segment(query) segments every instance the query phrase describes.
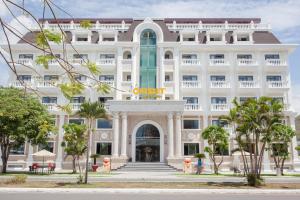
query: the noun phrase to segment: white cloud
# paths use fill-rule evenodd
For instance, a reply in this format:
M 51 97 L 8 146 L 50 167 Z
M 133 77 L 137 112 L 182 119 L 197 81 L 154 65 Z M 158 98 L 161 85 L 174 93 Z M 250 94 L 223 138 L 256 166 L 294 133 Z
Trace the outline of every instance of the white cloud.
M 1 0 L 0 3 L 0 17 L 6 16 L 8 13 L 8 11 L 5 5 Z

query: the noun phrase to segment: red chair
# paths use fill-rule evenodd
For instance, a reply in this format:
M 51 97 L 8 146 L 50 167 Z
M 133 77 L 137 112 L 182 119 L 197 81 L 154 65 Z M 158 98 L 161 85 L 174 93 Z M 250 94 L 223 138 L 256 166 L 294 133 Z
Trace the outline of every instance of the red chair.
M 39 167 L 38 163 L 33 163 L 32 165 L 32 169 L 34 173 L 36 173 Z
M 50 173 L 54 172 L 56 165 L 55 167 L 55 163 L 48 163 L 48 173 Z

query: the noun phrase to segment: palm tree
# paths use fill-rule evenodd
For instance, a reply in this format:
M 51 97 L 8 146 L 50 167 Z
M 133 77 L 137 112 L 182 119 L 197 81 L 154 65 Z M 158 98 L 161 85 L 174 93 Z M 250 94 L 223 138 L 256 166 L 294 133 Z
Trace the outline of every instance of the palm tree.
M 91 133 L 93 133 L 93 124 L 95 124 L 96 119 L 103 118 L 107 118 L 106 111 L 103 104 L 97 101 L 98 102 L 92 102 L 88 101 L 81 104 L 80 109 L 77 113 L 80 117 L 82 117 L 86 119 L 87 131 L 87 142 L 86 161 L 86 165 L 85 178 L 84 183 L 87 184 L 88 178 L 88 165 L 90 157 L 90 153 L 91 137 Z

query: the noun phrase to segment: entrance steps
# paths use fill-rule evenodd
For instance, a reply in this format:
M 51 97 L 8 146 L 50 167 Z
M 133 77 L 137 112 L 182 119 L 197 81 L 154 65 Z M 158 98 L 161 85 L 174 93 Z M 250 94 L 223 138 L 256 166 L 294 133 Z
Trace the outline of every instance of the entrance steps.
M 166 163 L 154 162 L 138 162 L 132 163 L 134 162 L 128 162 L 127 164 L 117 170 L 117 171 L 124 172 L 174 172 L 178 171 L 176 169 L 172 167 L 167 165 Z

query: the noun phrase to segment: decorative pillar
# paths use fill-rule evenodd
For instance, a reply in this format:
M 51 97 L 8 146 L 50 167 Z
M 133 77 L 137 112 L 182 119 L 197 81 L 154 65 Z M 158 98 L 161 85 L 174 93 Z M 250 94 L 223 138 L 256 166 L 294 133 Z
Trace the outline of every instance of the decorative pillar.
M 174 156 L 174 140 L 173 125 L 173 113 L 168 113 L 168 158 L 173 158 Z
M 115 157 L 119 157 L 119 150 L 118 152 L 119 144 L 119 113 L 113 113 L 113 151 L 112 156 Z
M 182 158 L 181 143 L 181 113 L 176 113 L 176 157 L 180 158 L 181 156 Z
M 56 166 L 59 170 L 60 169 L 62 168 L 63 156 L 63 149 L 61 145 L 62 141 L 63 141 L 64 131 L 63 127 L 64 123 L 65 115 L 60 115 L 59 118 L 58 139 L 56 147 L 57 145 L 56 165 Z
M 127 158 L 127 113 L 122 113 L 122 137 L 121 152 L 121 157 L 126 158 Z

